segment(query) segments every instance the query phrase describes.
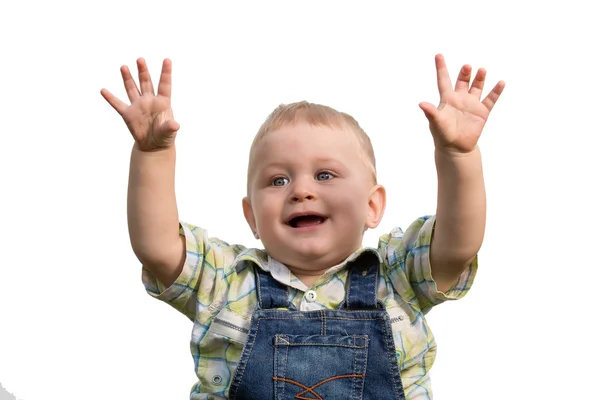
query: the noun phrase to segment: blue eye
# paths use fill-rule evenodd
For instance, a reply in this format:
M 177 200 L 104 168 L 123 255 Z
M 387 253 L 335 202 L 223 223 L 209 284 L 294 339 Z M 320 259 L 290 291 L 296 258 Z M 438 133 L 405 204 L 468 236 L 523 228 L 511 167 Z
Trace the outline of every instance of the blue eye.
M 271 184 L 273 186 L 283 186 L 289 183 L 289 179 L 284 177 L 278 177 L 273 180 Z
M 319 172 L 316 176 L 316 180 L 320 181 L 329 180 L 333 178 L 333 176 L 331 173 L 327 172 Z

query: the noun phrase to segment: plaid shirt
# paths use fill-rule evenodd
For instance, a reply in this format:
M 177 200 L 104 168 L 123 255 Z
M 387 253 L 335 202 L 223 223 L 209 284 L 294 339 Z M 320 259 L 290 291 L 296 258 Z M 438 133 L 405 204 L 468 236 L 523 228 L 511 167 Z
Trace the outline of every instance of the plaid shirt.
M 436 344 L 424 316 L 432 307 L 445 301 L 463 297 L 472 285 L 477 269 L 477 258 L 467 268 L 456 285 L 445 293 L 437 291 L 429 263 L 429 251 L 435 217 L 422 217 L 413 222 L 405 233 L 398 227 L 380 237 L 377 249 L 362 248 L 351 255 L 342 263 L 329 269 L 309 289 L 282 264 L 268 256 L 264 250 L 248 249 L 239 245 L 230 245 L 220 240 L 207 237 L 206 230 L 181 222 L 180 233 L 186 237 L 186 260 L 180 275 L 170 287 L 163 286 L 147 269 L 143 268 L 142 279 L 147 292 L 154 297 L 166 302 L 190 318 L 194 323 L 191 341 L 191 349 L 198 381 L 192 388 L 190 398 L 194 400 L 226 398 L 246 339 L 252 314 L 257 305 L 254 268 L 261 268 L 289 287 L 289 298 L 298 310 L 336 309 L 345 297 L 346 263 L 366 251 L 376 252 L 381 260 L 378 297 L 384 304 L 391 320 L 396 352 L 406 399 L 432 399 L 429 371 L 435 358 Z

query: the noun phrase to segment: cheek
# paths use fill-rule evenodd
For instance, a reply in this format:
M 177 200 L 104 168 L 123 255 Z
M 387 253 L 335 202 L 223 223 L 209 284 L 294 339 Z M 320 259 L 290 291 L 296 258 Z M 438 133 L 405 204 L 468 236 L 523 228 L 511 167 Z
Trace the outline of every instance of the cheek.
M 359 221 L 362 225 L 366 219 L 367 213 L 367 204 L 366 199 L 363 199 L 359 196 L 353 196 L 343 197 L 341 196 L 336 199 L 334 206 L 339 212 L 345 221 L 344 222 L 350 225 L 358 222 L 355 221 Z
M 370 188 L 366 188 L 364 184 L 360 181 L 355 181 L 349 182 L 349 185 L 345 189 L 343 193 L 347 193 L 347 195 L 339 196 L 340 207 L 348 219 L 347 224 L 359 227 L 362 230 L 367 220 L 369 209 L 369 192 Z
M 255 212 L 255 216 L 258 227 L 264 227 L 272 224 L 280 218 L 280 208 L 274 196 L 257 196 L 255 200 L 256 204 L 260 204 L 260 207 L 257 208 Z

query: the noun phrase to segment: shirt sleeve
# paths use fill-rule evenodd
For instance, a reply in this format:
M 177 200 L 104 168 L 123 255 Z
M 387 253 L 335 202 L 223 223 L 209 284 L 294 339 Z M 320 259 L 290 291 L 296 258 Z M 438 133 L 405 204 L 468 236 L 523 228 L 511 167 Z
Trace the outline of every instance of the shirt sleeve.
M 411 301 L 416 298 L 423 313 L 427 313 L 432 307 L 445 301 L 459 299 L 465 296 L 472 286 L 478 267 L 478 256 L 474 259 L 461 275 L 455 285 L 446 292 L 438 291 L 437 287 L 432 275 L 430 260 L 430 248 L 432 235 L 435 222 L 435 216 L 424 216 L 413 222 L 404 233 L 400 228 L 395 228 L 390 234 L 380 238 L 380 247 L 383 243 L 384 254 L 388 265 L 390 278 L 395 289 L 404 299 Z
M 168 287 L 164 285 L 146 268 L 142 266 L 142 281 L 147 293 L 153 297 L 165 302 L 184 314 L 193 321 L 196 313 L 204 310 L 212 303 L 217 286 L 217 281 L 223 278 L 225 270 L 231 267 L 236 256 L 244 248 L 236 245 L 232 246 L 218 239 L 209 238 L 205 230 L 184 222 L 180 222 L 179 234 L 185 236 L 186 255 L 184 264 L 181 272 L 174 283 Z

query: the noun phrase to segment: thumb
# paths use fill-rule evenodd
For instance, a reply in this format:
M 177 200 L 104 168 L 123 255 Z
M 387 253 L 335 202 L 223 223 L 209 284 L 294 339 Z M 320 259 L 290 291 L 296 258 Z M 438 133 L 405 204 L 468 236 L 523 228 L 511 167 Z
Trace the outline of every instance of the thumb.
M 180 125 L 174 120 L 169 120 L 165 122 L 164 122 L 160 129 L 162 135 L 166 137 L 168 137 L 172 136 L 180 129 Z
M 438 115 L 438 109 L 433 104 L 425 102 L 420 102 L 419 106 L 423 111 L 426 117 L 430 123 L 434 123 L 437 119 Z

